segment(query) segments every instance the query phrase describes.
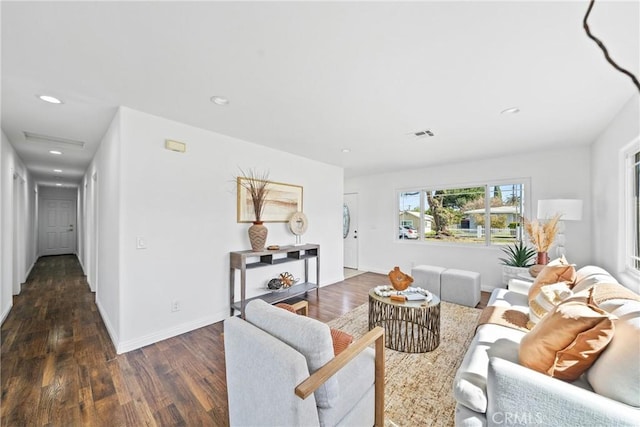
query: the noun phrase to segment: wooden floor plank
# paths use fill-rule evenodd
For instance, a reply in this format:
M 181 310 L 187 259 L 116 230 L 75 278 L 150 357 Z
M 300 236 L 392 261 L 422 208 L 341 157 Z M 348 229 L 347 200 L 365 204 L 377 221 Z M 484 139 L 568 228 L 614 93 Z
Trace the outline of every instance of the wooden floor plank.
M 118 356 L 95 304 L 94 295 L 90 290 L 76 257 L 64 255 L 39 258 L 1 328 L 0 370 L 1 378 L 0 425 L 5 426 L 222 426 L 229 426 L 222 321 L 218 323 Z M 320 288 L 318 298 L 313 291 L 307 296 L 310 316 L 325 322 L 332 320 L 366 302 L 369 289 L 388 282 L 385 275 L 365 273 L 339 283 Z M 485 307 L 489 294 L 483 292 L 480 307 Z

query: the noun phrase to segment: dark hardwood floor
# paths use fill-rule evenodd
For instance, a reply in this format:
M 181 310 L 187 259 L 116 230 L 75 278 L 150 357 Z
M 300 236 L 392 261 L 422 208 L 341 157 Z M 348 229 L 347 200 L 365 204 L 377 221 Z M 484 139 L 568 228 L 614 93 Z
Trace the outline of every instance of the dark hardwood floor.
M 39 258 L 19 296 L 14 297 L 14 306 L 1 328 L 1 346 L 0 359 L 1 391 L 0 410 L 2 426 L 228 426 L 228 418 L 222 322 L 217 323 L 122 355 L 117 355 L 98 312 L 91 292 L 76 257 L 64 255 Z M 365 273 L 320 289 L 319 299 L 314 292 L 309 294 L 309 315 L 325 322 L 340 316 L 367 301 L 367 293 L 370 288 L 387 281 L 384 275 Z M 483 292 L 480 307 L 485 307 L 489 294 Z

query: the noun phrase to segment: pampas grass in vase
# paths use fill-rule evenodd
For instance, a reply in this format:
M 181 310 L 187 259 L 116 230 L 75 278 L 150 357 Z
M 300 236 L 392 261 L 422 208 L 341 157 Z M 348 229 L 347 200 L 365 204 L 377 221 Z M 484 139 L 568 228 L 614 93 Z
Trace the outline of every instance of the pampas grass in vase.
M 544 265 L 548 263 L 548 251 L 555 239 L 558 232 L 558 222 L 560 219 L 561 215 L 557 214 L 546 222 L 542 223 L 537 220 L 528 220 L 524 218 L 525 231 L 526 231 L 531 242 L 535 247 L 538 253 L 537 256 L 537 264 Z

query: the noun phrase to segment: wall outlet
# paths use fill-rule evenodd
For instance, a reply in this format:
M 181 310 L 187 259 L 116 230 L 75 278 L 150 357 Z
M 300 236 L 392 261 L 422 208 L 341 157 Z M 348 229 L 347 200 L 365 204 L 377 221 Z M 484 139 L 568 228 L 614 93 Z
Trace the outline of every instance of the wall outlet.
M 146 249 L 147 247 L 146 241 L 144 237 L 136 237 L 136 248 L 139 249 Z
M 171 302 L 171 312 L 175 312 L 180 311 L 181 307 L 181 305 L 180 301 L 176 300 L 175 300 Z

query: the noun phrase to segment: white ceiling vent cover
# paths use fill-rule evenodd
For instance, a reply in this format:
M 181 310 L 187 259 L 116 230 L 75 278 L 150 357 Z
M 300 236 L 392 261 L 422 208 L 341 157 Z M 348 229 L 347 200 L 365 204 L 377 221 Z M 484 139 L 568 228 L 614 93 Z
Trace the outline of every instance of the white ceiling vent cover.
M 54 145 L 70 148 L 83 149 L 86 142 L 69 139 L 58 137 L 43 135 L 27 131 L 23 131 L 26 141 L 31 142 L 50 144 L 56 144 Z
M 426 137 L 433 137 L 434 135 L 433 131 L 429 129 L 424 129 L 426 130 L 423 130 L 411 133 L 411 135 L 412 135 L 419 138 Z

